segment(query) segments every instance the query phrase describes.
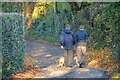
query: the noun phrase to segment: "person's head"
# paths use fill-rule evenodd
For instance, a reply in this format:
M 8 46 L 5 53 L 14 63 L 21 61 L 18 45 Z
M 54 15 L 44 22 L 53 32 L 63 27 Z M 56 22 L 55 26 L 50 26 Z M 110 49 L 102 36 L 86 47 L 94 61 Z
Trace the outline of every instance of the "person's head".
M 80 25 L 79 28 L 80 30 L 84 30 L 84 25 Z
M 69 30 L 70 28 L 70 24 L 66 24 L 65 26 L 66 27 L 64 28 Z

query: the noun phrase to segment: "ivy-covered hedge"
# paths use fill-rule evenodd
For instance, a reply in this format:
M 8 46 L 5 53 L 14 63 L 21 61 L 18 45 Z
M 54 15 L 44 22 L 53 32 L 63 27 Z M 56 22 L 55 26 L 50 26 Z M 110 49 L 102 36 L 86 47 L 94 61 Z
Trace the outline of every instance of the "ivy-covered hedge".
M 9 77 L 12 75 L 10 74 L 15 74 L 17 70 L 18 70 L 22 67 L 23 63 L 24 59 L 23 61 L 24 55 L 24 33 L 23 20 L 23 16 L 21 14 L 15 13 L 4 13 L 0 15 L 1 18 L 2 16 L 2 54 L 3 58 L 2 67 L 2 77 L 4 78 Z
M 1 45 L 2 41 L 1 42 L 2 38 L 1 40 L 2 35 L 2 29 L 1 22 L 2 24 L 1 18 L 0 16 L 0 80 L 2 77 L 2 43 Z

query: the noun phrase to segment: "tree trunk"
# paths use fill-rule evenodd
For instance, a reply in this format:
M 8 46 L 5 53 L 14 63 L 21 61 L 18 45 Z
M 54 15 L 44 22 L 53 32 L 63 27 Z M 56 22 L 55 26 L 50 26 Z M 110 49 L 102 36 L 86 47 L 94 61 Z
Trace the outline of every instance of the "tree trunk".
M 27 29 L 31 29 L 30 28 L 32 21 L 32 15 L 34 8 L 35 3 L 33 2 L 26 2 L 25 5 L 25 10 L 24 8 L 25 12 L 26 23 Z

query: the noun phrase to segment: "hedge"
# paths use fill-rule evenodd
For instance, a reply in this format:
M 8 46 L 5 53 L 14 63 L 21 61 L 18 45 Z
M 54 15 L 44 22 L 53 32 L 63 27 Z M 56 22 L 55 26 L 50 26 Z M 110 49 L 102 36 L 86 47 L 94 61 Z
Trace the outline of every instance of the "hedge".
M 23 17 L 21 14 L 17 13 L 2 13 L 3 14 L 0 14 L 1 19 L 2 17 L 2 58 L 3 56 L 2 63 L 2 78 L 8 78 L 13 74 L 14 74 L 22 67 L 24 60 L 23 61 L 24 57 L 24 46 L 25 48 L 24 42 L 25 44 L 24 37 L 24 29 L 23 24 L 24 26 Z
M 0 80 L 2 77 L 2 25 L 1 22 L 2 24 L 1 18 L 0 16 Z

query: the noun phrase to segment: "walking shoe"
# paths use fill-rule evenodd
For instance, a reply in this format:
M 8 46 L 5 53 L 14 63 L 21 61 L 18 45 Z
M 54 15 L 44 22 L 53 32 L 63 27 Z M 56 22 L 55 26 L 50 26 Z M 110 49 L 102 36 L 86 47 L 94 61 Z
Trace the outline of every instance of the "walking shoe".
M 68 65 L 67 67 L 71 67 L 70 68 L 75 66 L 71 65 Z
M 81 63 L 81 65 L 80 63 L 78 67 L 80 68 L 84 68 L 85 67 L 85 63 Z
M 70 65 L 71 66 L 67 66 L 71 68 L 74 66 Z

